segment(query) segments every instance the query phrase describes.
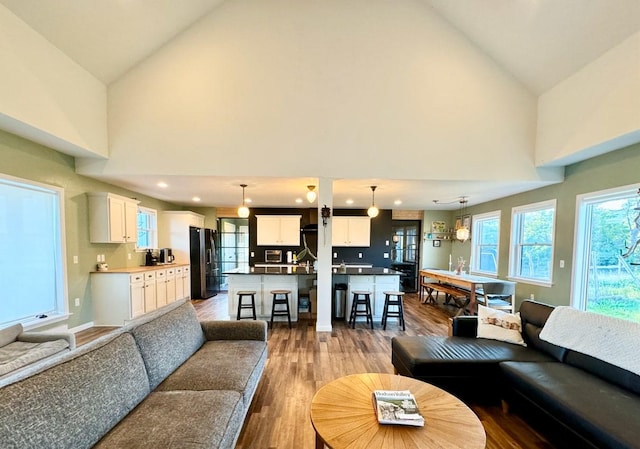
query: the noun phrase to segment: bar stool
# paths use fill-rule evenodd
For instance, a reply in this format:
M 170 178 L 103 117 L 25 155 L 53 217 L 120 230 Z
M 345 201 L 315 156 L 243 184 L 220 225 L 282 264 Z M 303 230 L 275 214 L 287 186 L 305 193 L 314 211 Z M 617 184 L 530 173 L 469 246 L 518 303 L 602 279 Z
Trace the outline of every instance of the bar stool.
M 246 319 L 251 319 L 256 320 L 255 297 L 256 291 L 237 291 L 238 299 L 237 320 Z M 241 316 L 241 309 L 252 309 L 252 316 Z M 247 304 L 243 302 L 243 297 L 250 297 L 250 303 Z
M 403 300 L 404 292 L 394 291 L 384 291 L 385 299 L 383 315 L 381 324 L 386 331 L 387 317 L 395 317 L 399 318 L 399 322 L 402 326 L 402 330 L 405 331 L 405 324 L 403 312 Z M 389 310 L 389 306 L 396 306 L 397 310 Z M 396 297 L 396 299 L 391 299 L 392 295 Z
M 370 298 L 371 292 L 367 291 L 361 291 L 353 290 L 353 299 L 352 306 L 350 314 L 349 323 L 353 329 L 355 328 L 356 320 L 358 316 L 365 316 L 368 325 L 370 322 L 371 329 L 374 329 L 373 319 L 371 305 L 371 300 Z M 365 306 L 364 310 L 357 306 L 363 305 Z
M 270 323 L 270 327 L 273 328 L 273 322 L 274 316 L 287 316 L 289 327 L 291 329 L 291 321 L 289 303 L 289 295 L 291 292 L 291 290 L 272 290 L 270 292 L 273 296 L 271 318 Z M 276 309 L 276 305 L 284 305 L 286 309 Z

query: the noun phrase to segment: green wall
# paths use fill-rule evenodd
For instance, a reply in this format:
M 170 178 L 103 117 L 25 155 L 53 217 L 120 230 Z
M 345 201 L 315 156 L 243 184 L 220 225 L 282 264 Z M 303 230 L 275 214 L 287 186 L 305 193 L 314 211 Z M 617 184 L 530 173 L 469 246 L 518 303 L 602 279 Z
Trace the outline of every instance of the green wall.
M 135 244 L 93 244 L 89 242 L 88 203 L 86 192 L 106 191 L 129 197 L 134 197 L 140 201 L 140 205 L 158 210 L 182 210 L 182 207 L 76 174 L 73 157 L 64 154 L 0 130 L 0 173 L 65 188 L 65 214 L 69 312 L 72 314 L 67 322 L 70 329 L 90 323 L 93 319 L 93 312 L 89 279 L 89 273 L 95 269 L 97 254 L 104 254 L 107 262 L 111 268 L 136 266 L 144 264 L 144 253 L 135 253 Z M 199 213 L 211 215 L 211 209 L 200 208 Z M 80 306 L 76 308 L 74 298 L 80 298 Z M 78 264 L 73 264 L 73 255 L 78 255 Z M 127 257 L 131 253 L 131 260 Z
M 638 183 L 640 179 L 640 143 L 625 148 L 565 167 L 565 178 L 564 182 L 470 207 L 464 213 L 476 214 L 501 210 L 501 225 L 498 277 L 506 280 L 508 271 L 511 218 L 511 208 L 552 199 L 557 200 L 553 282 L 553 287 L 545 287 L 522 283 L 518 283 L 516 294 L 518 308 L 521 301 L 533 294 L 536 300 L 556 305 L 569 305 L 570 301 L 573 260 L 574 232 L 577 195 Z M 471 249 L 470 242 L 452 244 L 454 256 L 462 255 L 468 261 Z M 565 268 L 559 268 L 559 260 L 565 260 Z

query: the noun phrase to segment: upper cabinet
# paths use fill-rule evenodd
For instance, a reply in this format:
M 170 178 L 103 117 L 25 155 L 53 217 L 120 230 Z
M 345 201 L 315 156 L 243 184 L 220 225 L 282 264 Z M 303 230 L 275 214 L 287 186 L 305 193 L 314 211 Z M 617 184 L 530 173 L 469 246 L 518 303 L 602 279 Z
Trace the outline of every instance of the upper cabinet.
M 332 246 L 337 247 L 370 247 L 371 222 L 369 217 L 356 217 L 334 216 L 332 219 Z
M 90 241 L 93 243 L 135 243 L 137 240 L 137 213 L 138 201 L 133 199 L 106 192 L 97 192 L 95 193 L 89 193 L 89 213 Z
M 301 215 L 257 215 L 257 246 L 300 246 L 300 227 Z

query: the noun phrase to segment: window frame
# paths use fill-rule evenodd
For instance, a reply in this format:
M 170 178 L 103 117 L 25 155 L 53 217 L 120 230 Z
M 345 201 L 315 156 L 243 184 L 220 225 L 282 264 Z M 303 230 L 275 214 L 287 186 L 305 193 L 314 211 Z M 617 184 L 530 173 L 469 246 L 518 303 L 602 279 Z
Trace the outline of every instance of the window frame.
M 64 188 L 31 180 L 0 173 L 0 184 L 13 185 L 20 188 L 43 192 L 53 195 L 55 203 L 52 226 L 56 237 L 52 251 L 54 266 L 55 291 L 53 301 L 53 310 L 45 310 L 39 313 L 47 318 L 37 318 L 33 316 L 25 317 L 0 323 L 0 327 L 6 327 L 20 322 L 25 330 L 29 330 L 48 325 L 68 319 L 69 315 L 66 240 L 65 209 L 65 193 Z
M 591 231 L 592 222 L 588 215 L 594 205 L 602 202 L 627 198 L 629 194 L 636 195 L 640 188 L 640 184 L 632 184 L 613 188 L 576 195 L 575 221 L 573 249 L 573 266 L 570 293 L 570 303 L 572 307 L 583 311 L 587 309 L 587 296 L 585 293 L 588 288 L 588 255 L 591 249 L 591 240 L 586 238 Z
M 557 210 L 557 199 L 553 199 L 544 201 L 533 203 L 512 208 L 511 221 L 510 246 L 509 251 L 510 258 L 509 263 L 509 270 L 508 279 L 523 283 L 548 287 L 553 286 L 554 263 L 556 232 Z M 525 214 L 545 210 L 552 209 L 553 215 L 551 226 L 551 243 L 546 243 L 536 242 L 536 245 L 542 245 L 549 246 L 551 250 L 549 265 L 549 279 L 530 278 L 519 275 L 522 247 L 522 218 Z M 533 246 L 529 244 L 526 246 Z
M 154 209 L 142 206 L 137 206 L 136 225 L 136 238 L 135 251 L 140 252 L 145 252 L 149 249 L 158 249 L 158 214 L 156 209 Z M 140 229 L 138 227 L 138 217 L 141 213 L 149 216 L 151 220 L 152 225 L 151 229 L 147 229 L 146 232 L 150 234 L 150 246 L 139 246 L 140 239 L 139 236 Z
M 471 274 L 477 274 L 489 277 L 497 277 L 498 275 L 499 258 L 500 238 L 501 210 L 497 210 L 481 214 L 473 215 L 472 220 L 472 235 L 475 237 L 471 239 L 471 250 L 470 265 L 469 269 Z M 497 220 L 498 224 L 498 231 L 495 261 L 496 271 L 494 272 L 483 270 L 479 268 L 480 255 L 482 247 L 487 245 L 483 245 L 480 241 L 480 226 L 485 222 L 490 220 Z

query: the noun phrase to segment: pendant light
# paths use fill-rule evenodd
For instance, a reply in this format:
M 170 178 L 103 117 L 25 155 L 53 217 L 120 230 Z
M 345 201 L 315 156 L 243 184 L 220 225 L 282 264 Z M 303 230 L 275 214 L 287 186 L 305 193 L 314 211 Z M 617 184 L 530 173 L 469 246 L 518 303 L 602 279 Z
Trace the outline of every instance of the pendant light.
M 313 203 L 316 199 L 317 196 L 315 190 L 314 192 L 315 186 L 313 185 L 309 185 L 308 187 L 307 185 L 308 191 L 306 194 L 306 197 L 309 203 Z
M 245 184 L 241 184 L 242 190 L 242 203 L 240 207 L 238 208 L 237 212 L 239 217 L 241 218 L 245 218 L 249 217 L 250 212 L 249 209 L 245 204 L 245 188 L 248 186 Z
M 377 187 L 378 186 L 371 186 L 372 194 L 372 204 L 369 208 L 367 212 L 368 216 L 372 218 L 377 217 L 379 213 L 379 209 L 375 206 L 375 191 Z
M 466 197 L 461 197 L 460 202 L 460 215 L 462 224 L 461 227 L 456 230 L 456 238 L 460 241 L 464 242 L 468 239 L 470 235 L 470 231 L 464 223 L 464 207 L 467 202 Z

